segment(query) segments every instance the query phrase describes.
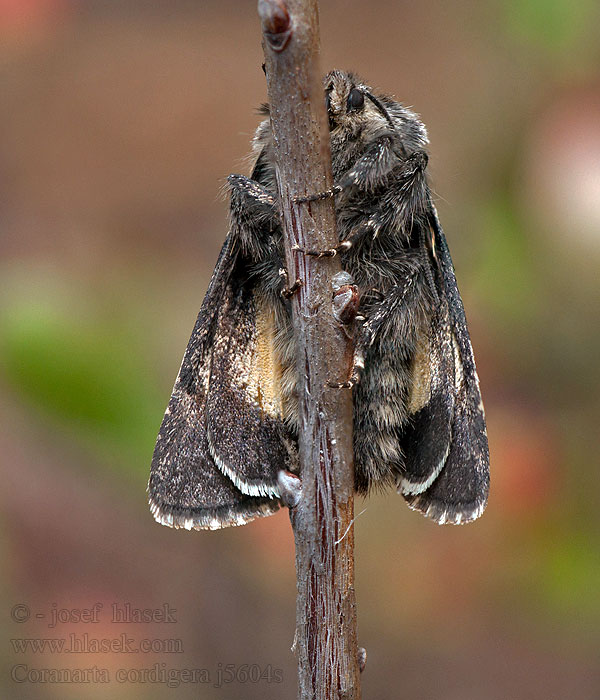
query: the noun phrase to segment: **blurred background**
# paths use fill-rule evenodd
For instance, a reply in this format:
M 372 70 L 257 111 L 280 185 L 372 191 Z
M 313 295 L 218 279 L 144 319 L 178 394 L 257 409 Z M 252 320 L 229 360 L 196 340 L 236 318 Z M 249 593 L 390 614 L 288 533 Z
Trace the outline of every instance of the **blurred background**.
M 296 663 L 291 651 L 295 621 L 294 543 L 285 511 L 242 528 L 210 533 L 173 531 L 155 524 L 146 507 L 146 479 L 157 430 L 228 223 L 223 186 L 229 172 L 250 172 L 245 156 L 266 95 L 256 2 L 169 0 L 0 0 L 0 541 L 1 697 L 13 699 L 128 698 L 276 699 L 296 697 Z M 356 70 L 373 87 L 391 93 L 420 114 L 430 130 L 433 185 L 468 315 L 488 420 L 492 474 L 491 502 L 483 519 L 463 528 L 440 528 L 410 510 L 392 493 L 356 502 L 356 570 L 360 644 L 369 651 L 362 696 L 419 700 L 594 699 L 600 697 L 599 396 L 600 384 L 600 82 L 599 5 L 593 0 L 431 0 L 424 2 L 330 0 L 321 6 L 322 67 Z M 112 606 L 125 615 L 125 607 L 158 610 L 151 622 L 113 621 Z M 62 650 L 44 639 L 66 640 Z

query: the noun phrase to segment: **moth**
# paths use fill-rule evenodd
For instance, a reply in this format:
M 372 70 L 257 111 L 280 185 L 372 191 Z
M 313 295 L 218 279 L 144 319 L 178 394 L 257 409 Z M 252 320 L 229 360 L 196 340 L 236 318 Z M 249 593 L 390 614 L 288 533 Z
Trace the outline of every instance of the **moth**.
M 329 121 L 334 188 L 329 193 L 307 193 L 306 200 L 334 196 L 340 243 L 334 250 L 303 252 L 315 255 L 340 255 L 345 287 L 356 291 L 355 367 L 352 390 L 356 492 L 366 495 L 371 489 L 393 485 L 409 505 L 440 524 L 469 522 L 480 516 L 486 505 L 489 486 L 489 455 L 483 406 L 467 324 L 446 240 L 438 219 L 427 177 L 427 131 L 417 115 L 387 95 L 376 94 L 354 74 L 335 70 L 323 79 Z M 154 451 L 148 488 L 151 511 L 158 522 L 176 528 L 213 529 L 242 524 L 274 513 L 286 499 L 287 483 L 298 476 L 297 438 L 299 424 L 295 350 L 286 277 L 271 128 L 266 104 L 253 143 L 254 165 L 250 179 L 236 174 L 228 178 L 231 191 L 230 227 L 192 333 L 162 424 Z M 343 298 L 337 312 L 344 314 Z

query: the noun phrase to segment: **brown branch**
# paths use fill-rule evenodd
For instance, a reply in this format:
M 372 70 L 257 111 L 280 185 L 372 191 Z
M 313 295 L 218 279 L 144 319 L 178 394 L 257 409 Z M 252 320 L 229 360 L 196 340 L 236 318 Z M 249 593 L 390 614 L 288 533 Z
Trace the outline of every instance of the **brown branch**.
M 297 623 L 295 644 L 299 670 L 299 696 L 301 700 L 360 700 L 354 581 L 352 404 L 350 390 L 330 388 L 328 384 L 348 379 L 352 356 L 351 342 L 332 319 L 332 275 L 341 269 L 338 258 L 314 259 L 297 250 L 326 250 L 337 245 L 334 204 L 331 198 L 300 204 L 294 198 L 325 191 L 332 186 L 329 139 L 322 81 L 317 59 L 319 43 L 317 0 L 259 0 L 258 7 L 262 23 L 270 112 L 276 152 L 277 177 L 290 285 L 297 278 L 303 283 L 292 302 L 298 364 L 301 426 L 299 438 L 300 464 L 303 487 L 301 503 L 290 513 L 296 546 L 297 594 Z

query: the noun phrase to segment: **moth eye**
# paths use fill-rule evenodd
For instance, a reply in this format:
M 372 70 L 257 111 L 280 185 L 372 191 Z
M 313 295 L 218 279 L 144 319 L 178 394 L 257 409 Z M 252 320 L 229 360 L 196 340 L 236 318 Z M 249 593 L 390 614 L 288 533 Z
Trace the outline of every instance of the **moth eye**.
M 347 99 L 347 112 L 354 111 L 362 108 L 364 104 L 364 94 L 358 88 L 353 88 L 350 92 Z

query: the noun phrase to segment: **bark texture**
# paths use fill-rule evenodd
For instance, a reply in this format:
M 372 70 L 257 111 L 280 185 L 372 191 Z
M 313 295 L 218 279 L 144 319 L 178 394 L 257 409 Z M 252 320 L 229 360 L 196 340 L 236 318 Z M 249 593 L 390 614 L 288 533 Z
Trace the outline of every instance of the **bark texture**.
M 262 24 L 268 92 L 275 146 L 281 211 L 286 243 L 286 260 L 290 286 L 298 278 L 302 285 L 291 301 L 297 342 L 301 425 L 299 444 L 303 495 L 299 506 L 290 512 L 296 547 L 297 593 L 297 623 L 295 643 L 299 672 L 299 699 L 304 700 L 360 700 L 359 663 L 357 645 L 354 576 L 353 496 L 354 490 L 351 392 L 347 389 L 333 389 L 327 384 L 348 380 L 352 357 L 352 342 L 332 317 L 332 276 L 341 269 L 338 258 L 316 259 L 305 255 L 302 250 L 326 250 L 338 244 L 333 198 L 298 204 L 294 198 L 325 191 L 332 186 L 328 128 L 321 71 L 318 62 L 319 38 L 317 0 L 259 0 L 258 9 Z

